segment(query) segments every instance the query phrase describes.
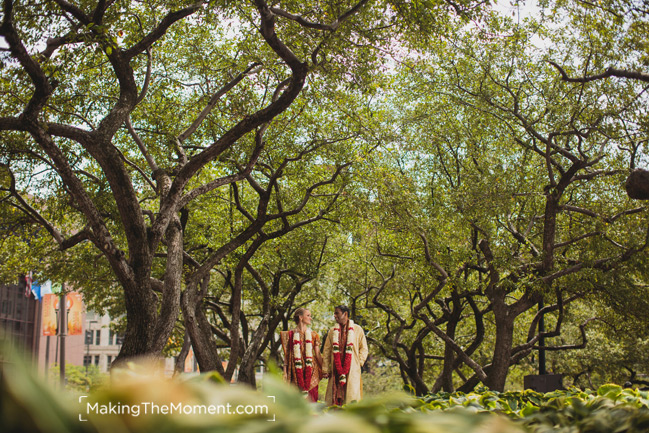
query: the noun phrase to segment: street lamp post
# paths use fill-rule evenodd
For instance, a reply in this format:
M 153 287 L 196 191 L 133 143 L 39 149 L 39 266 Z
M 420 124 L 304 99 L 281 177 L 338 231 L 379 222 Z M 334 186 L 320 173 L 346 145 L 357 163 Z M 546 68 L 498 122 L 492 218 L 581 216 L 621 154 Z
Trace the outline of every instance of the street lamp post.
M 88 369 L 90 362 L 90 346 L 93 336 L 93 331 L 91 328 L 91 324 L 99 322 L 95 320 L 89 320 L 88 323 L 86 334 L 86 362 L 87 360 L 85 367 L 86 379 L 88 375 Z
M 58 334 L 60 342 L 59 346 L 60 382 L 64 389 L 66 380 L 65 381 L 66 371 L 65 367 L 66 357 L 66 351 L 65 338 L 67 334 L 67 314 L 72 305 L 72 300 L 68 298 L 65 293 L 65 285 L 63 282 L 58 304 L 55 308 L 58 314 L 59 324 Z
M 61 322 L 60 329 L 61 331 L 60 336 L 61 340 L 60 349 L 60 378 L 61 386 L 65 388 L 66 364 L 65 366 L 66 358 L 66 351 L 65 338 L 67 335 L 67 314 L 71 305 L 69 305 L 70 301 L 66 297 L 64 284 L 61 293 L 61 297 L 59 305 L 61 310 Z

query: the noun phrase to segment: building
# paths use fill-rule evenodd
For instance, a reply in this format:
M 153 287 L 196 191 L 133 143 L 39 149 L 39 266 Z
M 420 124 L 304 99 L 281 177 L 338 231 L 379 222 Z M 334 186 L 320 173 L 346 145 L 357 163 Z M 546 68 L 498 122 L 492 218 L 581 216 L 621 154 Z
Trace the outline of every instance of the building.
M 44 312 L 48 307 L 44 299 L 37 300 L 31 291 L 28 297 L 24 279 L 16 284 L 0 284 L 0 340 L 5 340 L 24 360 L 30 360 L 41 377 L 47 377 L 54 365 L 59 365 L 62 339 L 60 335 L 44 335 L 44 327 L 51 329 L 53 334 L 59 323 L 58 296 L 55 309 L 55 318 L 50 318 L 49 325 Z M 65 334 L 65 363 L 80 366 L 96 365 L 102 373 L 108 372 L 112 363 L 116 358 L 121 348 L 122 336 L 115 333 L 110 329 L 111 319 L 108 315 L 101 316 L 95 312 L 87 311 L 81 299 L 82 308 L 76 328 L 80 332 L 76 335 Z M 198 372 L 198 366 L 191 350 L 185 362 L 184 372 Z M 175 358 L 167 358 L 163 366 L 167 375 L 172 375 L 174 371 Z
M 38 340 L 38 303 L 33 296 L 25 297 L 25 286 L 18 284 L 9 284 L 7 285 L 0 285 L 0 341 L 7 345 L 6 348 L 11 348 L 24 358 L 34 360 L 37 350 Z
M 117 356 L 121 347 L 122 341 L 122 336 L 115 333 L 110 329 L 111 319 L 108 315 L 100 316 L 94 312 L 90 311 L 86 313 L 84 318 L 85 326 L 84 336 L 85 352 L 83 356 L 83 366 L 87 366 L 92 364 L 98 367 L 101 372 L 108 372 L 111 364 Z
M 47 376 L 52 366 L 59 363 L 61 335 L 45 336 L 43 330 L 43 312 L 44 302 L 36 299 L 32 292 L 27 296 L 24 280 L 14 284 L 0 284 L 0 338 L 24 359 L 31 360 L 40 375 Z M 121 345 L 121 337 L 113 333 L 109 328 L 110 320 L 109 316 L 102 316 L 88 311 L 83 307 L 80 320 L 81 332 L 77 335 L 65 335 L 65 363 L 75 365 L 98 365 L 100 372 L 107 372 L 112 362 L 119 352 Z M 56 314 L 56 323 L 59 324 L 58 308 Z
M 67 335 L 65 339 L 66 349 L 66 364 L 85 366 L 96 365 L 100 372 L 107 373 L 112 362 L 118 354 L 121 347 L 121 337 L 112 332 L 109 327 L 111 321 L 108 315 L 101 316 L 91 311 L 85 311 L 82 317 L 82 323 L 83 329 L 81 335 Z M 39 335 L 40 342 L 38 349 L 38 370 L 46 375 L 52 366 L 59 363 L 59 344 L 60 338 L 56 336 L 46 336 L 42 334 L 42 326 Z

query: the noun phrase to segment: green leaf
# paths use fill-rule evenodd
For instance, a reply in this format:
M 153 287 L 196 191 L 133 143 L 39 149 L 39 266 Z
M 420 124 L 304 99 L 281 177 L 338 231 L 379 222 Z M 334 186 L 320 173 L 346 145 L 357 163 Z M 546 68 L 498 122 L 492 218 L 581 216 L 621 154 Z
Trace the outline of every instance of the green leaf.
M 599 387 L 597 391 L 597 395 L 605 397 L 610 399 L 614 401 L 619 397 L 622 391 L 622 387 L 618 385 L 614 384 L 606 384 Z

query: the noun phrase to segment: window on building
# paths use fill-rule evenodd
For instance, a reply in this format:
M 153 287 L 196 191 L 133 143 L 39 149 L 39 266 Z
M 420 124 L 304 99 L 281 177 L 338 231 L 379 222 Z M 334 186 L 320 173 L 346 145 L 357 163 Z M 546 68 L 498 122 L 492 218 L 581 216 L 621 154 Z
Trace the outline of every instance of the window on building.
M 101 330 L 96 330 L 95 333 L 96 331 L 95 343 L 96 345 L 100 345 L 100 342 Z
M 83 365 L 84 367 L 88 367 L 91 363 L 92 356 L 88 355 L 84 355 L 83 361 Z
M 92 344 L 92 339 L 93 335 L 92 330 L 86 330 L 85 333 L 85 342 L 84 344 L 88 345 Z
M 116 337 L 115 345 L 122 345 L 123 343 L 123 335 L 118 334 Z
M 107 355 L 107 368 L 110 368 L 112 361 L 112 357 L 111 355 Z
M 109 329 L 109 332 L 108 345 L 112 345 L 115 344 L 114 341 L 114 333 L 112 329 Z
M 99 366 L 100 355 L 99 357 L 99 355 L 95 355 L 94 358 L 94 364 L 95 366 Z

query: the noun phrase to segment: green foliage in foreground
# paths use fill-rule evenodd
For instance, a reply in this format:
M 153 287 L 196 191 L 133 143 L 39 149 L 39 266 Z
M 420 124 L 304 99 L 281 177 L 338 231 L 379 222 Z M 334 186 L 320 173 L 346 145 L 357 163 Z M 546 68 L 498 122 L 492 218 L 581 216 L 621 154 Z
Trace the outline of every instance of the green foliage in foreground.
M 393 394 L 348 405 L 341 409 L 331 408 L 324 411 L 322 406 L 307 403 L 301 394 L 274 376 L 268 376 L 261 393 L 245 387 L 225 384 L 213 373 L 182 379 L 168 379 L 154 373 L 154 369 L 133 368 L 114 372 L 111 385 L 84 396 L 68 392 L 56 393 L 34 378 L 19 363 L 4 363 L 0 383 L 0 421 L 4 432 L 68 433 L 117 432 L 337 432 L 469 433 L 580 432 L 640 432 L 649 429 L 649 400 L 646 392 L 625 389 L 612 385 L 601 387 L 596 393 L 573 390 L 542 394 L 529 391 L 498 393 L 487 391 L 464 394 L 436 394 L 417 399 L 404 394 Z M 153 406 L 161 408 L 174 405 L 191 408 L 212 406 L 221 408 L 254 407 L 267 407 L 268 411 L 258 411 L 249 415 L 199 413 L 195 411 L 151 414 Z M 110 408 L 116 413 L 101 414 L 101 407 Z M 136 406 L 140 414 L 135 416 Z
M 420 433 L 478 433 L 524 433 L 523 429 L 505 417 L 490 414 L 427 412 L 417 411 L 413 406 L 415 400 L 405 394 L 394 394 L 349 405 L 343 409 L 323 411 L 321 406 L 308 403 L 300 393 L 274 376 L 268 376 L 261 393 L 245 387 L 220 383 L 214 374 L 206 374 L 183 380 L 165 378 L 139 369 L 113 372 L 111 386 L 92 392 L 86 397 L 69 393 L 55 393 L 30 375 L 18 364 L 4 364 L 0 384 L 0 424 L 4 433 L 46 433 L 187 432 L 248 432 L 269 433 L 274 432 L 317 433 L 332 432 L 377 433 L 381 432 Z M 152 404 L 162 407 L 166 405 L 180 404 L 192 407 L 199 405 L 230 406 L 233 410 L 241 405 L 248 407 L 267 406 L 269 412 L 248 415 L 183 413 L 150 415 Z M 124 407 L 139 407 L 140 414 L 98 414 L 88 410 L 88 404 L 98 407 L 113 405 L 116 412 L 125 412 Z M 147 402 L 148 414 L 142 413 Z
M 86 367 L 72 364 L 66 363 L 66 389 L 71 391 L 82 392 L 86 392 L 95 390 L 103 386 L 108 379 L 108 374 L 102 373 L 97 365 L 90 365 Z M 56 385 L 59 381 L 59 365 L 55 363 L 49 368 L 49 380 L 52 385 Z
M 484 388 L 471 393 L 445 393 L 431 394 L 419 399 L 416 407 L 423 412 L 429 412 L 443 410 L 466 410 L 476 413 L 500 413 L 516 420 L 530 432 L 643 432 L 649 430 L 649 392 L 635 389 L 624 389 L 618 385 L 608 384 L 600 387 L 597 391 L 573 389 L 542 394 L 531 390 L 498 393 Z

